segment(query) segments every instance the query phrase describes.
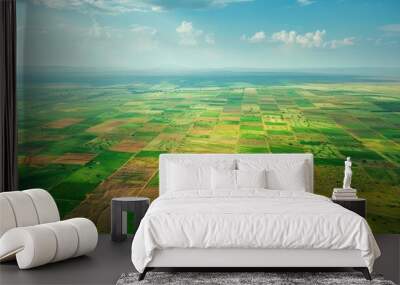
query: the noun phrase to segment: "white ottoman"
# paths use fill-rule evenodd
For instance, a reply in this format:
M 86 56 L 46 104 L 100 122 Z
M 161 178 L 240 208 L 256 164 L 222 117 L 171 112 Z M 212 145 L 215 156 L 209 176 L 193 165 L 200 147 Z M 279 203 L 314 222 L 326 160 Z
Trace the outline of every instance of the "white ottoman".
M 90 220 L 83 218 L 77 218 L 61 221 L 59 221 L 59 215 L 55 202 L 49 193 L 41 189 L 33 189 L 31 190 L 0 193 L 0 212 L 1 216 L 0 227 L 0 261 L 10 260 L 16 258 L 18 265 L 20 269 L 27 269 L 45 264 L 83 255 L 95 249 L 98 239 L 98 235 L 96 227 Z

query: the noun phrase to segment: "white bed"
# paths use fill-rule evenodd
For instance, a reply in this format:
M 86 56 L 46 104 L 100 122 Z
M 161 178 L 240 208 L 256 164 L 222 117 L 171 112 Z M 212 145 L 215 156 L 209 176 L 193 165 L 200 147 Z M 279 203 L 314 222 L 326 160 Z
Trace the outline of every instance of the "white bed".
M 142 273 L 140 279 L 144 278 L 145 272 L 154 267 L 283 267 L 354 267 L 362 270 L 366 278 L 370 278 L 374 260 L 381 254 L 367 223 L 362 217 L 331 202 L 328 198 L 313 194 L 313 154 L 165 154 L 160 156 L 160 197 L 155 200 L 142 221 L 134 238 L 132 246 L 132 261 L 137 270 Z M 197 179 L 198 185 L 207 180 L 200 174 L 192 178 L 185 168 L 195 165 L 206 166 L 215 168 L 230 168 L 231 161 L 233 170 L 238 169 L 249 176 L 255 175 L 257 167 L 267 168 L 269 185 L 262 189 L 258 188 L 228 189 L 202 189 L 209 187 L 202 185 L 194 189 L 185 189 L 183 185 L 170 180 L 188 181 Z M 182 164 L 184 168 L 174 169 L 175 173 L 171 173 L 171 168 Z M 235 181 L 239 183 L 238 176 Z

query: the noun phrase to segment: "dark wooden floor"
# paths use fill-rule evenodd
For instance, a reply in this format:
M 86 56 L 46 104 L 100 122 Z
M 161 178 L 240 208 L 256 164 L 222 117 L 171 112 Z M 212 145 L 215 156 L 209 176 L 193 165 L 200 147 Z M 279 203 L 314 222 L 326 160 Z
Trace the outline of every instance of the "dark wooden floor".
M 131 239 L 118 243 L 111 242 L 109 235 L 100 235 L 97 249 L 89 255 L 28 270 L 19 270 L 15 262 L 4 263 L 0 265 L 0 285 L 19 284 L 115 284 L 119 277 L 122 273 L 134 271 L 130 258 L 130 253 Z M 377 260 L 375 266 L 375 272 L 384 274 L 385 278 L 392 280 L 398 284 L 400 280 L 400 235 L 378 235 L 376 238 L 382 252 L 382 257 Z

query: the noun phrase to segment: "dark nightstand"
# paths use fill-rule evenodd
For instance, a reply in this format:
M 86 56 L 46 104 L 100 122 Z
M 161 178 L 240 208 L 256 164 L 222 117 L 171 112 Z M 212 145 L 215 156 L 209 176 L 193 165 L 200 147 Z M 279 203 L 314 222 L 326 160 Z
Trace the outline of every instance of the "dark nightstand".
M 122 241 L 126 239 L 127 227 L 127 212 L 130 212 L 134 214 L 135 222 L 135 231 L 136 231 L 150 204 L 150 199 L 145 197 L 120 197 L 118 198 L 113 198 L 111 202 L 111 237 L 112 241 Z
M 333 202 L 340 205 L 345 208 L 354 212 L 358 214 L 364 218 L 366 218 L 366 199 L 360 198 L 355 198 L 357 199 L 340 200 L 332 199 Z

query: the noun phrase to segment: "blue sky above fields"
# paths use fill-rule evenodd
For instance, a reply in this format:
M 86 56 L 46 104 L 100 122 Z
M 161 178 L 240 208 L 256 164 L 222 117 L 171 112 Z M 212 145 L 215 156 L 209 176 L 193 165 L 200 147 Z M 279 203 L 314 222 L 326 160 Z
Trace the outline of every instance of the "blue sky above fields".
M 18 65 L 38 66 L 94 67 L 101 69 L 132 69 L 141 70 L 164 69 L 168 70 L 193 69 L 274 69 L 372 67 L 400 67 L 400 0 L 371 0 L 200 0 L 17 0 L 18 30 Z

